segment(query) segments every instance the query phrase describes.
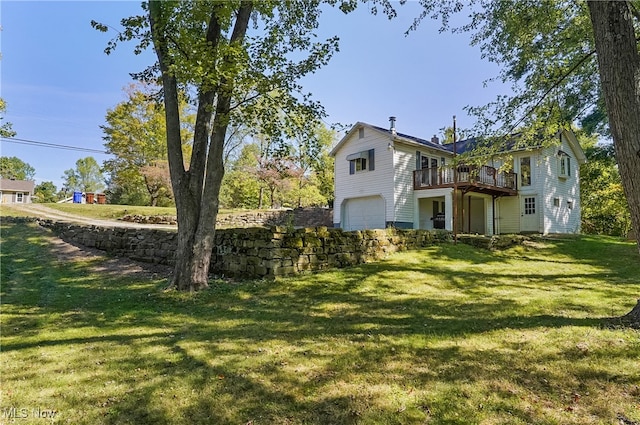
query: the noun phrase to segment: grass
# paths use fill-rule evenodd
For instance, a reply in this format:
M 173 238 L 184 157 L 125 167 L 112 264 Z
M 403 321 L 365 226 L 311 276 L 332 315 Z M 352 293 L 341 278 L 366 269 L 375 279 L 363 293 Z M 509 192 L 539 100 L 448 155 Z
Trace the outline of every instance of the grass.
M 31 215 L 19 209 L 14 207 L 10 204 L 0 204 L 0 220 L 2 220 L 2 217 L 23 217 Z
M 50 203 L 45 205 L 50 208 L 63 212 L 84 216 L 97 219 L 118 219 L 123 217 L 128 214 L 134 215 L 157 216 L 167 215 L 172 216 L 176 216 L 176 211 L 175 207 L 161 207 L 139 206 L 100 204 L 96 204 Z
M 49 234 L 31 225 L 2 225 L 2 397 L 0 414 L 13 406 L 28 416 L 18 423 L 46 423 L 34 417 L 34 409 L 57 411 L 53 423 L 101 424 L 614 424 L 619 416 L 640 423 L 640 333 L 627 329 L 608 329 L 600 326 L 602 318 L 627 313 L 637 299 L 640 267 L 636 245 L 612 238 L 594 237 L 541 242 L 494 253 L 462 245 L 446 245 L 397 254 L 384 261 L 346 269 L 272 281 L 213 282 L 210 290 L 195 295 L 162 290 L 165 280 L 98 271 L 105 257 L 61 262 L 51 252 Z
M 88 217 L 98 219 L 119 219 L 127 215 L 160 216 L 176 216 L 176 211 L 175 207 L 161 207 L 139 206 L 104 204 L 97 204 L 49 203 L 44 205 L 48 207 L 59 211 Z M 222 216 L 228 214 L 245 212 L 249 210 L 231 209 L 221 209 L 218 214 Z

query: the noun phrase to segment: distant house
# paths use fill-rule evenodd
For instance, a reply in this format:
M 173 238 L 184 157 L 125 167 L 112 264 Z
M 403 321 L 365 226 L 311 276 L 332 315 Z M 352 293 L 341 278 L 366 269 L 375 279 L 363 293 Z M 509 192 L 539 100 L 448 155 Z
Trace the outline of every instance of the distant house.
M 585 163 L 586 158 L 573 133 L 567 130 L 562 131 L 551 146 L 525 149 L 511 149 L 508 156 L 496 156 L 482 166 L 460 165 L 453 169 L 453 144 L 441 144 L 436 137 L 428 140 L 396 132 L 394 118 L 389 129 L 358 122 L 330 153 L 335 159 L 335 183 L 334 226 L 349 230 L 371 229 L 392 227 L 401 228 L 454 230 L 454 224 L 458 232 L 490 235 L 509 233 L 578 233 L 581 225 L 579 164 Z M 456 153 L 463 153 L 472 149 L 478 143 L 474 138 L 456 143 Z
M 9 179 L 0 179 L 0 203 L 30 203 L 34 192 L 35 183 L 33 181 L 29 181 Z

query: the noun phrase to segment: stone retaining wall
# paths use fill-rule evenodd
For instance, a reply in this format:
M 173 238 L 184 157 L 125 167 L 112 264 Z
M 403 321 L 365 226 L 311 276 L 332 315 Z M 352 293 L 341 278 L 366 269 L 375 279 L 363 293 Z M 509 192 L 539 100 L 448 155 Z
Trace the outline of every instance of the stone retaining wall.
M 275 210 L 253 211 L 243 213 L 225 214 L 219 214 L 217 218 L 217 227 L 253 227 L 266 226 L 319 227 L 321 226 L 332 227 L 333 223 L 333 210 L 328 208 L 318 208 L 308 207 L 306 208 L 298 208 L 291 210 Z M 123 221 L 147 224 L 176 224 L 176 216 L 154 216 L 128 215 L 122 218 Z
M 322 227 L 298 229 L 290 232 L 284 226 L 268 228 L 222 229 L 216 230 L 216 241 L 211 264 L 211 273 L 217 275 L 255 278 L 294 275 L 300 273 L 345 267 L 380 259 L 393 252 L 423 247 L 450 240 L 450 233 L 441 231 L 387 229 L 345 232 L 340 229 Z M 178 232 L 170 230 L 87 226 L 56 222 L 49 220 L 38 220 L 41 225 L 50 228 L 64 240 L 140 261 L 164 264 L 173 264 Z

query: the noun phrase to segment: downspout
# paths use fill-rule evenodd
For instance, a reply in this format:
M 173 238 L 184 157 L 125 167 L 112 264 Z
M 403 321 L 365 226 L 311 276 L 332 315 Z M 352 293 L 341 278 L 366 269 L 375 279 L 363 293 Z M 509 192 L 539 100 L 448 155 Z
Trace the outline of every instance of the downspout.
M 457 182 L 457 174 L 456 153 L 457 155 L 456 146 L 456 117 L 454 114 L 453 119 L 453 164 L 454 168 L 453 175 L 454 184 L 453 189 L 453 225 L 454 239 L 454 243 L 457 244 Z
M 392 141 L 389 144 L 387 148 L 391 153 L 392 157 L 392 167 L 395 171 L 395 141 L 397 133 L 395 124 L 396 120 L 395 116 L 389 117 L 391 138 Z M 393 190 L 392 211 L 393 209 L 392 223 L 391 227 L 396 227 L 396 218 L 397 214 L 396 207 L 397 209 L 396 190 L 396 173 L 394 172 Z M 389 223 L 385 223 L 387 227 L 389 227 Z M 385 199 L 384 195 L 382 199 Z M 386 211 L 386 204 L 385 209 Z
M 492 195 L 492 227 L 493 225 L 492 231 L 492 235 L 496 235 L 496 215 L 495 211 L 496 203 L 496 195 Z
M 471 196 L 469 196 L 468 199 L 468 232 L 470 235 L 471 231 Z

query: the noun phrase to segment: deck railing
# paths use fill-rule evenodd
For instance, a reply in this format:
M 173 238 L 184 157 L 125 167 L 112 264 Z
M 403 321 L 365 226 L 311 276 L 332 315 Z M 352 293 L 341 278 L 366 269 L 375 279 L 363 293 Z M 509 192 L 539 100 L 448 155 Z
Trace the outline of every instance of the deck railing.
M 477 166 L 458 165 L 457 170 L 457 184 L 463 184 L 494 187 L 515 190 L 517 190 L 517 176 L 515 173 L 506 171 L 498 172 L 496 168 L 488 166 L 475 167 Z M 446 187 L 454 185 L 454 169 L 449 167 L 440 167 L 436 168 L 428 168 L 414 171 L 414 189 L 417 190 L 438 187 Z

